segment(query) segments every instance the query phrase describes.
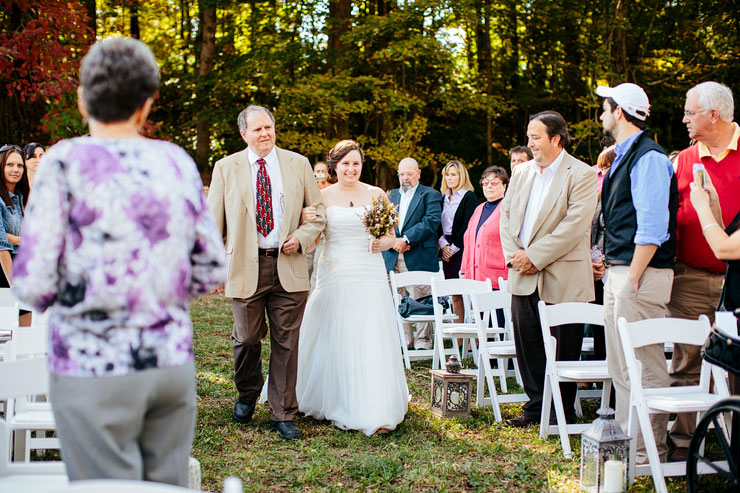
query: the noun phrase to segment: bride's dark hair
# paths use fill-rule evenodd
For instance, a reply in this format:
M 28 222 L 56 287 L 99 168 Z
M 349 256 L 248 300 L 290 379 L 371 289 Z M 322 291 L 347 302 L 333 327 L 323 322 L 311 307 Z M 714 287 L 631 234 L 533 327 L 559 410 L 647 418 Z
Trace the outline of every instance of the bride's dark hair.
M 361 163 L 364 163 L 364 152 L 358 143 L 352 140 L 342 140 L 335 145 L 328 153 L 326 159 L 328 170 L 330 176 L 336 178 L 336 166 L 346 155 L 352 151 L 359 151 Z

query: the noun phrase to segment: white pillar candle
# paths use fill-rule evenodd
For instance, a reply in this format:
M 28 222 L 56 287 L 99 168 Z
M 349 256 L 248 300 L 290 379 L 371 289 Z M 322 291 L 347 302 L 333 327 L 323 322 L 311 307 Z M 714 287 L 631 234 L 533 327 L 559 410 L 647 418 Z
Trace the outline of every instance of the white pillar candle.
M 624 489 L 624 464 L 618 460 L 609 460 L 605 462 L 604 469 L 604 491 L 608 493 L 621 493 Z
M 460 393 L 456 391 L 454 391 L 450 393 L 450 399 L 453 404 L 457 406 L 458 405 L 460 404 Z

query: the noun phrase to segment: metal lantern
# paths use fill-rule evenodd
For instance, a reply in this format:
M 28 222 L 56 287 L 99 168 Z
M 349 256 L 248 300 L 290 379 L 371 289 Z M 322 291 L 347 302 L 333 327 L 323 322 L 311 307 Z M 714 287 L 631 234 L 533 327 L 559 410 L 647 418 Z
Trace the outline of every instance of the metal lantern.
M 599 417 L 593 422 L 591 427 L 582 434 L 580 481 L 581 491 L 615 493 L 628 491 L 629 482 L 628 477 L 629 467 L 630 437 L 624 434 L 619 424 L 615 419 L 615 412 L 611 407 L 598 411 Z
M 472 386 L 473 375 L 460 372 L 461 365 L 458 359 L 453 355 L 446 364 L 447 370 L 431 370 L 432 375 L 431 396 L 431 412 L 437 416 L 444 417 L 470 418 Z

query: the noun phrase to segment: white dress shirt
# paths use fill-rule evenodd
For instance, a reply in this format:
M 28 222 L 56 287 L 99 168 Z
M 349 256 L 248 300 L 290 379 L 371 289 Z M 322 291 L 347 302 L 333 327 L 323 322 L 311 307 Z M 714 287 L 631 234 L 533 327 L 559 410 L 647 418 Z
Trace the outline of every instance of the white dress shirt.
M 272 208 L 273 222 L 274 226 L 270 233 L 265 237 L 257 231 L 258 244 L 258 248 L 264 249 L 279 248 L 281 226 L 284 216 L 285 204 L 281 171 L 276 149 L 273 147 L 269 154 L 263 158 L 266 162 L 266 171 L 269 177 L 271 185 Z M 248 158 L 251 166 L 254 202 L 256 212 L 256 203 L 257 177 L 260 167 L 257 161 L 260 157 L 250 149 L 248 151 Z
M 404 192 L 402 188 L 399 189 L 400 194 L 399 211 L 399 220 L 398 227 L 399 231 L 402 231 L 408 209 L 410 204 L 417 189 L 419 185 L 417 182 L 417 185 Z
M 535 171 L 535 177 L 531 191 L 528 200 L 522 224 L 519 235 L 519 239 L 522 245 L 527 248 L 531 239 L 532 230 L 544 200 L 550 189 L 554 176 L 562 161 L 566 151 L 563 149 L 549 167 L 542 169 L 534 160 L 529 162 L 529 166 Z M 524 163 L 519 166 L 525 166 Z

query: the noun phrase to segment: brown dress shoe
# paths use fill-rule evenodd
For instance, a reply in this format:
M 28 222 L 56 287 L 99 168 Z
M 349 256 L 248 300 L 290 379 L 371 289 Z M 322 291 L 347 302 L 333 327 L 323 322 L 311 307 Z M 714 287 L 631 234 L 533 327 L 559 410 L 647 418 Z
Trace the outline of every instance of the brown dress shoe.
M 688 447 L 676 447 L 671 456 L 671 460 L 674 462 L 682 462 L 687 460 L 688 452 Z

